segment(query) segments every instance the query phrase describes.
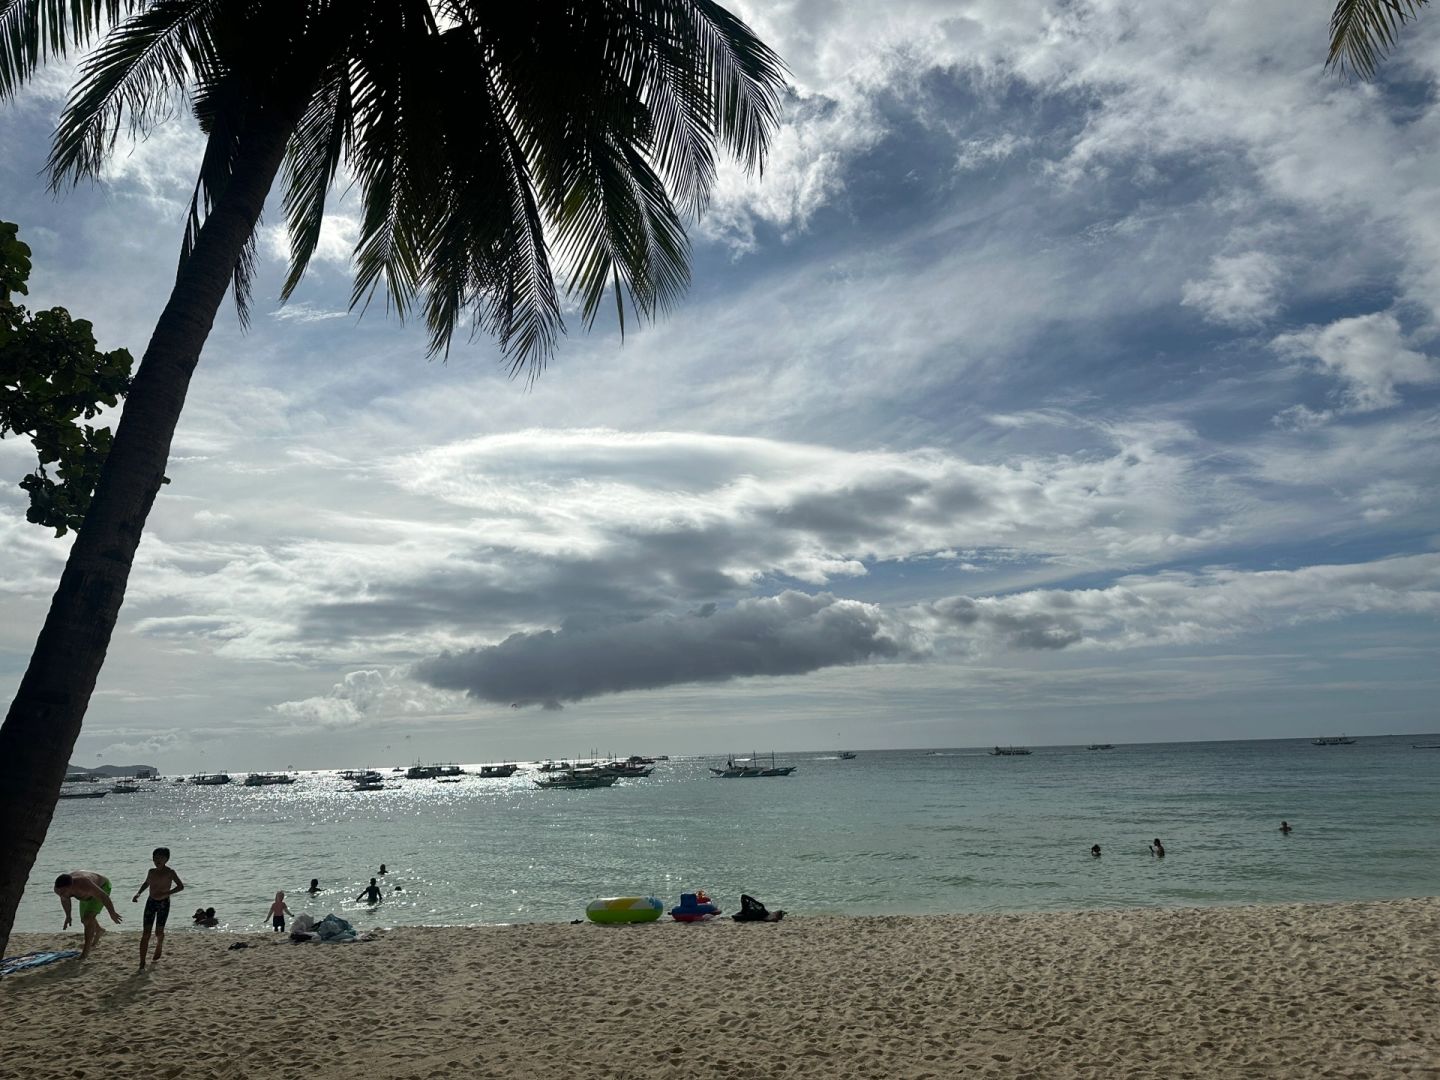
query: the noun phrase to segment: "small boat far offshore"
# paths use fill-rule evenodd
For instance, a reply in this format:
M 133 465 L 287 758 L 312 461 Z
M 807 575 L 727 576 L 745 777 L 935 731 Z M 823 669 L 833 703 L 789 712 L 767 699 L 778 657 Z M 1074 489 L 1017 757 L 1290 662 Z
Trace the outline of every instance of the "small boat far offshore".
M 1113 744 L 1107 744 L 1093 743 L 1088 745 L 1087 749 L 1092 751 L 1101 750 L 1110 750 L 1114 749 Z
M 1312 745 L 1319 746 L 1352 745 L 1356 743 L 1356 738 L 1343 735 L 1335 736 L 1319 737 L 1311 740 Z
M 1002 747 L 997 745 L 989 752 L 991 756 L 1026 756 L 1032 753 L 1030 749 L 1022 747 L 1010 746 Z

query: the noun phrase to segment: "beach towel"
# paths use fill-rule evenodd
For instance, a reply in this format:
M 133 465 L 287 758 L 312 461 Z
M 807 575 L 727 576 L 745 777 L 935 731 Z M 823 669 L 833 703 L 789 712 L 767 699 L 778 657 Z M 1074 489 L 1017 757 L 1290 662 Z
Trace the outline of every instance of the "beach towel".
M 65 950 L 63 951 L 37 951 L 0 960 L 0 976 L 6 975 L 47 965 L 52 963 L 80 956 L 79 950 Z
M 316 924 L 314 918 L 307 913 L 302 913 L 294 917 L 291 926 L 292 936 L 297 934 L 304 935 L 311 933 L 314 929 Z

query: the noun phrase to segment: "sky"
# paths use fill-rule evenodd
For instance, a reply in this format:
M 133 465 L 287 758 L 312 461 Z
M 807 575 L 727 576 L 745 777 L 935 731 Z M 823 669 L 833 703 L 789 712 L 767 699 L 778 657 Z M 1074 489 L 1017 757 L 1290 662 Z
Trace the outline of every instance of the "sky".
M 1372 84 L 1324 72 L 1328 7 L 1315 2 L 953 0 L 748 0 L 733 6 L 788 63 L 792 84 L 763 178 L 723 168 L 708 212 L 690 224 L 694 283 L 680 305 L 653 326 L 571 331 L 537 380 L 513 379 L 490 341 L 459 342 L 446 361 L 426 360 L 424 327 L 347 310 L 357 201 L 336 192 L 313 269 L 288 305 L 278 303 L 287 241 L 277 205 L 262 223 L 254 318 L 244 333 L 227 304 L 203 354 L 74 762 L 154 763 L 167 771 L 496 760 L 611 752 L 692 753 L 1255 738 L 1436 731 L 1440 678 L 1440 99 L 1440 15 L 1424 14 Z M 35 250 L 30 307 L 61 305 L 94 323 L 101 346 L 141 353 L 171 283 L 201 138 L 183 115 L 121 148 L 100 182 L 52 196 L 41 171 L 70 72 L 52 69 L 0 113 L 0 213 Z M 0 694 L 17 686 L 69 544 L 23 519 L 27 443 L 0 441 Z

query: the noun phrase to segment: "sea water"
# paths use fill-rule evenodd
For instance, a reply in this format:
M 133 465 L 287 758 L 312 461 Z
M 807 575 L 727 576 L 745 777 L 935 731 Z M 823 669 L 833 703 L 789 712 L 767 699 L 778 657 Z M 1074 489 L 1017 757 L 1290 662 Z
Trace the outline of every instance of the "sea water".
M 293 912 L 338 913 L 359 926 L 486 924 L 581 919 L 587 901 L 606 895 L 654 895 L 674 904 L 682 891 L 704 890 L 731 912 L 744 892 L 797 915 L 1026 911 L 1157 905 L 1205 905 L 1440 895 L 1440 751 L 1411 748 L 1440 736 L 1363 737 L 1351 746 L 1314 747 L 1306 740 L 1034 748 L 1030 756 L 994 757 L 984 749 L 865 751 L 849 761 L 832 752 L 779 755 L 797 771 L 789 777 L 721 779 L 709 773 L 716 759 L 661 762 L 652 776 L 594 790 L 541 790 L 529 770 L 502 781 L 471 776 L 451 785 L 387 774 L 388 790 L 356 793 L 333 773 L 305 773 L 293 786 L 243 787 L 141 782 L 141 793 L 60 802 L 18 914 L 16 930 L 57 930 L 63 915 L 49 885 L 56 874 L 78 868 L 107 874 L 126 925 L 139 925 L 140 905 L 131 903 L 156 846 L 167 846 L 187 889 L 176 900 L 171 923 L 187 927 L 194 907 L 214 907 L 226 929 L 260 929 L 275 890 L 285 890 Z M 384 862 L 383 901 L 373 908 L 354 899 Z M 1167 857 L 1154 859 L 1147 847 L 1158 836 Z M 304 892 L 314 877 L 325 891 L 313 899 Z

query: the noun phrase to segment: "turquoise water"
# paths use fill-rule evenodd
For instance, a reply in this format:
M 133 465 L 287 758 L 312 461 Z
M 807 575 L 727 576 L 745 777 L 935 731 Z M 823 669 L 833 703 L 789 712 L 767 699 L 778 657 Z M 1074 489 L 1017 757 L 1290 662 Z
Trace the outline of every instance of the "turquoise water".
M 799 770 L 789 778 L 713 779 L 704 760 L 664 761 L 650 777 L 594 791 L 543 791 L 523 772 L 508 780 L 401 781 L 385 792 L 355 793 L 332 774 L 308 774 L 290 788 L 145 784 L 140 794 L 60 802 L 19 913 L 16 930 L 58 930 L 63 916 L 47 885 L 62 871 L 91 868 L 111 876 L 121 914 L 138 923 L 140 906 L 129 903 L 156 845 L 167 845 L 188 888 L 176 902 L 177 923 L 197 906 L 214 906 L 229 929 L 259 928 L 274 890 L 286 889 L 293 911 L 340 912 L 358 925 L 455 924 L 566 920 L 581 917 L 586 901 L 604 895 L 656 895 L 674 903 L 680 892 L 703 888 L 730 911 L 744 891 L 795 914 L 940 913 L 1356 899 L 1440 894 L 1440 750 L 1414 750 L 1410 744 L 1440 742 L 1440 735 L 1362 738 L 1354 746 L 1314 747 L 1302 740 L 1116 746 L 1112 751 L 1036 747 L 1029 757 L 991 757 L 983 750 L 863 752 L 848 762 L 831 753 L 781 755 Z M 372 910 L 352 900 L 383 861 L 403 889 Z M 1168 850 L 1164 861 L 1151 858 L 1146 844 L 1158 835 Z M 313 876 L 328 890 L 314 902 L 302 894 Z M 1295 827 L 1288 837 L 1277 832 L 1282 817 Z M 1087 854 L 1092 842 L 1104 847 L 1099 861 Z

